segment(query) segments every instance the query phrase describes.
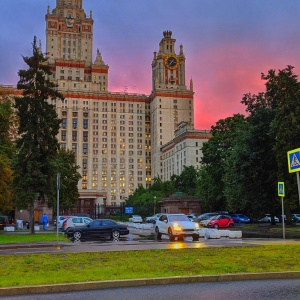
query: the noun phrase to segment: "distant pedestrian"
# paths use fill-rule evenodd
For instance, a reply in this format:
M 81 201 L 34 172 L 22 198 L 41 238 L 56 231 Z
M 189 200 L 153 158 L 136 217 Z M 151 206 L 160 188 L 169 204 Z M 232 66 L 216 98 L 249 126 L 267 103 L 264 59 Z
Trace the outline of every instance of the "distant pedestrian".
M 43 218 L 42 216 L 43 230 L 47 230 L 46 229 L 48 222 L 48 217 L 44 212 Z

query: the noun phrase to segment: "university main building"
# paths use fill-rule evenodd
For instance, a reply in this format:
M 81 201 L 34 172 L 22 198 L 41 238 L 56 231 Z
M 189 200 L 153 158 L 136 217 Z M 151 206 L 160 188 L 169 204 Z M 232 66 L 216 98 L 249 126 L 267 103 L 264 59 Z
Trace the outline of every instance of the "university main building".
M 46 18 L 46 51 L 52 74 L 50 79 L 58 85 L 58 89 L 65 97 L 64 101 L 51 102 L 56 108 L 59 117 L 62 121 L 58 139 L 62 148 L 69 149 L 75 152 L 82 177 L 79 183 L 80 205 L 87 208 L 97 204 L 120 205 L 139 185 L 150 186 L 154 177 L 159 177 L 163 180 L 169 180 L 173 174 L 179 175 L 185 166 L 200 166 L 202 144 L 210 137 L 209 132 L 194 130 L 194 117 L 193 84 L 191 80 L 187 86 L 185 75 L 185 57 L 182 44 L 177 54 L 175 42 L 171 31 L 165 31 L 152 60 L 152 90 L 150 95 L 113 92 L 109 91 L 109 67 L 104 61 L 98 49 L 94 60 L 92 56 L 93 34 L 93 24 L 92 11 L 88 17 L 82 7 L 83 0 L 56 0 L 56 7 L 52 10 L 48 7 Z M 12 93 L 15 88 L 0 86 L 2 92 Z

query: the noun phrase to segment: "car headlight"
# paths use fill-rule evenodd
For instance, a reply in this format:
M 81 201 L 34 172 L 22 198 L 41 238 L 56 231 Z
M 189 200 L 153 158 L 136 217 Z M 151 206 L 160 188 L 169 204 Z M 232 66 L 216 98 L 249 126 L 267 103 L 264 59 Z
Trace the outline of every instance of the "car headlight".
M 195 229 L 198 230 L 200 228 L 198 223 L 195 223 Z
M 175 222 L 173 225 L 173 229 L 176 231 L 182 231 L 182 227 L 177 223 Z

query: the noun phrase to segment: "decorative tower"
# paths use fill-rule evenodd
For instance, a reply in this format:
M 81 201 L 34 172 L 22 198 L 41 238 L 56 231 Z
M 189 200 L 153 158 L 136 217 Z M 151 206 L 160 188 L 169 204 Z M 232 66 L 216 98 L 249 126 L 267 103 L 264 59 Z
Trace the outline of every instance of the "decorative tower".
M 180 45 L 179 55 L 175 53 L 175 45 L 176 39 L 172 38 L 172 31 L 163 31 L 163 38 L 159 44 L 159 51 L 154 53 L 152 64 L 152 92 L 150 96 L 151 102 L 150 110 L 152 123 L 151 130 L 151 160 L 152 178 L 162 175 L 161 160 L 161 147 L 175 137 L 175 132 L 181 122 L 189 123 L 193 126 L 194 122 L 193 99 L 193 95 L 192 84 L 190 84 L 190 89 L 187 89 L 185 81 L 185 56 L 183 52 L 183 46 Z
M 55 9 L 53 9 L 51 13 L 49 5 L 46 16 L 46 51 L 49 63 L 52 68 L 53 76 L 52 80 L 57 82 L 60 89 L 64 90 L 88 88 L 95 91 L 107 91 L 108 85 L 108 66 L 104 63 L 98 49 L 95 64 L 92 63 L 93 31 L 93 26 L 92 11 L 88 18 L 82 7 L 82 0 L 57 0 Z M 71 82 L 78 81 L 78 84 L 70 86 Z M 94 84 L 83 84 L 83 82 L 89 82 Z

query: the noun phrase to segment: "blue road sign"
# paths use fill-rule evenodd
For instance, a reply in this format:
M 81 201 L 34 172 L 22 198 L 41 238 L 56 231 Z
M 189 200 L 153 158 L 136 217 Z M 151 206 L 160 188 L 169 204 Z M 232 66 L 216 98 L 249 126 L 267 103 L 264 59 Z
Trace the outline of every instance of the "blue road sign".
M 300 171 L 300 148 L 299 148 L 287 152 L 288 160 L 289 173 L 296 172 Z
M 283 197 L 285 196 L 284 183 L 285 182 L 278 182 L 278 196 Z
M 132 214 L 133 212 L 133 207 L 125 207 L 125 213 L 128 214 Z

